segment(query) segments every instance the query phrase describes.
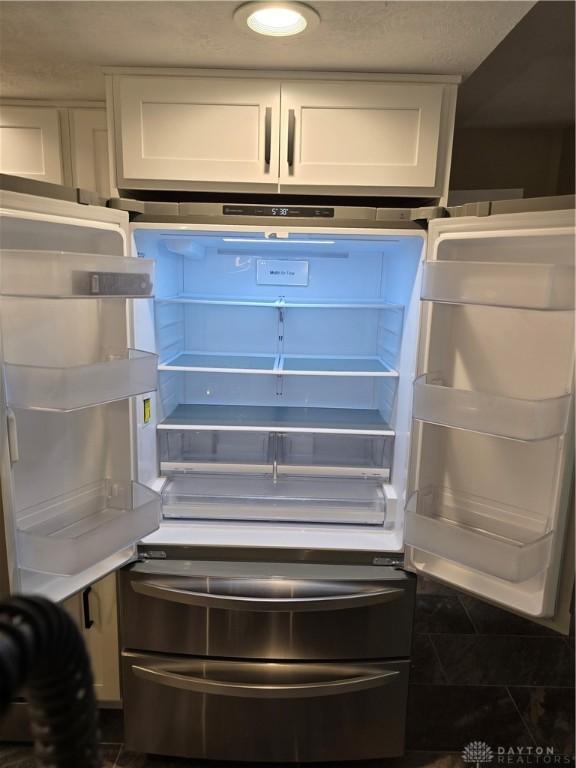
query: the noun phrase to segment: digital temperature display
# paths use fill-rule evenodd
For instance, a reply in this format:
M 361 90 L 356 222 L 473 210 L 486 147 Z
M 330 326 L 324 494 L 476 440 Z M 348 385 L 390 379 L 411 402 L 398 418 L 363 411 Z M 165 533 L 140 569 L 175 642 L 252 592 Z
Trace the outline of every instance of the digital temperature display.
M 292 217 L 309 218 L 334 218 L 334 208 L 322 207 L 303 207 L 281 206 L 239 205 L 223 205 L 223 215 L 234 216 L 246 216 L 267 217 L 288 218 Z

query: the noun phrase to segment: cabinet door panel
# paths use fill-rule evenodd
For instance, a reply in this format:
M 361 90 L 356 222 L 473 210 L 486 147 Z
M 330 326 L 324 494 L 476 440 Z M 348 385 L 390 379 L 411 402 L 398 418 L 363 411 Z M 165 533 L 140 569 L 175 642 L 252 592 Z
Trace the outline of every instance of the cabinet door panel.
M 342 82 L 299 82 L 282 83 L 281 159 L 280 170 L 280 184 L 376 188 L 391 187 L 435 188 L 436 174 L 440 132 L 440 123 L 444 86 L 437 84 Z
M 120 123 L 119 172 L 118 186 L 158 187 L 179 189 L 205 186 L 217 183 L 268 184 L 278 185 L 279 87 L 276 81 L 260 80 L 178 77 L 165 78 L 124 77 L 118 80 L 116 95 L 117 119 Z
M 59 112 L 56 108 L 42 107 L 1 106 L 0 111 L 0 172 L 58 184 L 63 183 L 62 160 L 60 142 Z
M 108 159 L 108 136 L 106 114 L 105 109 L 71 109 L 70 114 L 71 140 L 72 144 L 73 180 L 74 186 L 96 191 L 104 197 L 109 197 L 111 193 Z

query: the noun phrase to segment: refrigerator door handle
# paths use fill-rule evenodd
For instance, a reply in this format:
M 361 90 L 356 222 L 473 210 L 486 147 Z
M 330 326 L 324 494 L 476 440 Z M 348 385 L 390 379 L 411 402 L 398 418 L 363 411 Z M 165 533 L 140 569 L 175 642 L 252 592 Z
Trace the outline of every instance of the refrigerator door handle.
M 272 130 L 272 108 L 268 106 L 265 110 L 265 132 L 264 153 L 265 171 L 266 173 L 270 172 L 271 154 Z
M 293 173 L 294 167 L 295 141 L 296 118 L 294 109 L 290 109 L 288 112 L 288 127 L 287 150 L 287 162 L 289 170 Z
M 7 428 L 8 444 L 10 459 L 12 465 L 19 461 L 19 451 L 16 418 L 13 410 L 8 407 L 7 410 Z
M 224 595 L 216 593 L 201 592 L 175 588 L 148 581 L 132 581 L 131 586 L 135 592 L 149 597 L 198 607 L 249 611 L 254 612 L 281 611 L 292 612 L 341 610 L 369 606 L 393 601 L 402 597 L 405 590 L 397 588 L 387 588 L 366 590 L 353 593 L 304 598 L 270 598 Z
M 200 694 L 209 694 L 233 697 L 268 699 L 295 699 L 339 695 L 365 690 L 392 683 L 400 673 L 395 670 L 391 670 L 381 667 L 372 668 L 369 674 L 360 668 L 338 665 L 334 665 L 334 679 L 320 682 L 300 683 L 276 683 L 257 684 L 239 681 L 214 680 L 206 676 L 190 676 L 158 667 L 152 668 L 133 664 L 131 668 L 136 676 L 156 684 Z M 230 671 L 237 672 L 238 661 L 229 663 Z M 197 671 L 202 675 L 208 675 L 210 670 L 201 668 Z M 349 673 L 338 677 L 338 670 Z M 351 671 L 359 673 L 353 677 L 349 676 Z M 302 667 L 298 665 L 296 672 L 301 671 Z M 307 663 L 308 668 L 315 666 Z M 184 671 L 181 664 L 178 669 Z

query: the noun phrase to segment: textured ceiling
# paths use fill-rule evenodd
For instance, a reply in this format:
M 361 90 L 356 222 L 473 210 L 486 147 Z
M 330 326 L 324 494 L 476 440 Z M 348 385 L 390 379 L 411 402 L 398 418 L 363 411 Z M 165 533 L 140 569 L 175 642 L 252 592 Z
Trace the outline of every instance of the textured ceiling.
M 470 75 L 534 5 L 533 1 L 487 1 L 379 2 L 314 0 L 313 4 L 323 18 L 320 27 L 308 36 L 284 40 L 258 38 L 235 27 L 232 17 L 238 2 L 211 0 L 201 2 L 171 1 L 27 2 L 0 2 L 0 80 L 4 97 L 59 99 L 77 98 L 98 99 L 104 96 L 101 65 L 342 70 Z

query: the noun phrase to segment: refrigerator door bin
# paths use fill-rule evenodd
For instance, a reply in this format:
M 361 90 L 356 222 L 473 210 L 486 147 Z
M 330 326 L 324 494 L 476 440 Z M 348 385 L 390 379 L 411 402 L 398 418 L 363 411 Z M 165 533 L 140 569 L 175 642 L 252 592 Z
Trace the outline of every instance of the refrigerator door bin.
M 165 518 L 195 519 L 264 520 L 280 522 L 335 523 L 362 525 L 383 525 L 386 515 L 386 497 L 381 479 L 368 477 L 354 478 L 288 475 L 268 473 L 264 474 L 231 474 L 196 473 L 192 475 L 173 476 L 166 484 L 162 494 L 163 514 Z
M 549 566 L 552 532 L 545 529 L 540 521 L 530 520 L 518 509 L 481 498 L 440 487 L 427 487 L 412 495 L 407 505 L 406 514 L 405 541 L 407 545 L 421 551 L 453 561 L 485 574 L 489 574 L 510 582 L 522 582 L 538 574 Z
M 164 653 L 233 658 L 284 660 L 368 659 L 409 656 L 410 649 L 415 580 L 403 572 L 389 567 L 308 565 L 301 563 L 233 563 L 169 560 L 161 562 L 151 560 L 135 564 L 121 573 L 119 585 L 122 615 L 124 648 Z
M 148 488 L 135 482 L 117 482 L 105 479 L 23 511 L 19 517 L 17 534 L 20 566 L 29 570 L 68 575 L 76 574 L 105 558 L 109 553 L 131 545 L 157 528 L 160 517 L 160 497 Z
M 524 441 L 542 440 L 563 434 L 567 430 L 571 398 L 569 394 L 558 397 L 537 399 L 519 399 L 481 392 L 460 389 L 447 386 L 439 375 L 427 373 L 417 378 L 414 385 L 413 415 L 415 419 L 430 423 L 474 431 Z
M 122 399 L 155 390 L 157 375 L 157 356 L 151 353 L 130 349 L 112 353 L 89 364 L 65 366 L 31 365 L 6 363 L 4 367 L 8 404 L 16 408 L 68 411 Z
M 228 760 L 257 761 L 262 763 L 366 759 L 400 755 L 404 744 L 404 723 L 409 661 L 401 661 L 359 664 L 316 664 L 191 660 L 123 652 L 122 661 L 126 706 L 126 742 L 128 747 L 155 753 L 168 752 L 174 756 Z M 222 738 L 222 723 L 226 726 L 226 738 Z
M 439 260 L 426 262 L 424 266 L 421 297 L 426 300 L 459 304 L 475 304 L 545 310 L 568 310 L 574 308 L 574 267 L 570 265 L 538 263 L 516 263 Z
M 148 259 L 60 251 L 24 250 L 4 250 L 0 252 L 1 269 L 0 294 L 6 296 L 54 298 L 149 298 L 153 296 L 154 280 L 154 260 Z

